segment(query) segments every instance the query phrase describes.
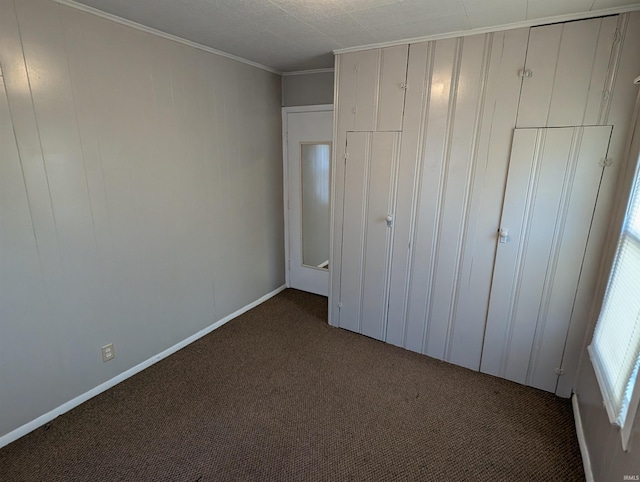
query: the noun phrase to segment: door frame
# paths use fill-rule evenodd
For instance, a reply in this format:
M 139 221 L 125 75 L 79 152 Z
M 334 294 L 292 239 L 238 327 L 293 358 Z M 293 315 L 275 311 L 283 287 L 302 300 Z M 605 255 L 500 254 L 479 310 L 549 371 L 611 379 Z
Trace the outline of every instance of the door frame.
M 291 288 L 290 277 L 290 266 L 291 262 L 290 249 L 289 210 L 289 189 L 288 166 L 288 114 L 295 113 L 334 111 L 334 104 L 320 104 L 316 105 L 282 107 L 282 141 L 283 163 L 283 198 L 284 220 L 285 263 L 285 284 L 287 288 Z M 332 171 L 331 177 L 334 176 Z

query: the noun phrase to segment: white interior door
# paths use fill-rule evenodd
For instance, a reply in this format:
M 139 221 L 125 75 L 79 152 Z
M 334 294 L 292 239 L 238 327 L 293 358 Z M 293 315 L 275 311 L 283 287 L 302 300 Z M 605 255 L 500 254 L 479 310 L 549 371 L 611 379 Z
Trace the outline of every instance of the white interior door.
M 318 106 L 302 108 L 283 108 L 285 132 L 287 185 L 288 204 L 287 209 L 288 271 L 288 286 L 328 297 L 329 283 L 330 208 L 330 176 L 333 124 L 333 111 L 331 106 Z
M 611 126 L 516 129 L 514 135 L 487 320 L 481 367 L 480 371 L 555 393 L 558 376 L 562 373 L 562 359 L 592 219 L 611 133 Z

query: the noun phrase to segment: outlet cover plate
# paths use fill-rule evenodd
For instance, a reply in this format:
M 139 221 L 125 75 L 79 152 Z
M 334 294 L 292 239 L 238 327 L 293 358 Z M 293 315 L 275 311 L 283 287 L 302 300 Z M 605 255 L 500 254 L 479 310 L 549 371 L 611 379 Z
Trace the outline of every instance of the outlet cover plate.
M 112 360 L 115 356 L 114 348 L 112 343 L 106 345 L 101 348 L 102 352 L 103 363 Z

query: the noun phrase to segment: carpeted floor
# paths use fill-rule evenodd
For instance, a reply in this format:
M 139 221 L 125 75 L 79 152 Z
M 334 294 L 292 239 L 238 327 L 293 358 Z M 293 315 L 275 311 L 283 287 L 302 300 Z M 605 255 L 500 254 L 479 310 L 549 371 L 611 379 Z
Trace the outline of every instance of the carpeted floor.
M 584 480 L 570 402 L 546 393 L 441 362 L 352 333 L 326 325 L 326 299 L 294 290 L 288 290 L 157 364 L 0 450 L 0 480 L 5 481 L 163 481 L 288 480 L 527 481 L 565 481 Z

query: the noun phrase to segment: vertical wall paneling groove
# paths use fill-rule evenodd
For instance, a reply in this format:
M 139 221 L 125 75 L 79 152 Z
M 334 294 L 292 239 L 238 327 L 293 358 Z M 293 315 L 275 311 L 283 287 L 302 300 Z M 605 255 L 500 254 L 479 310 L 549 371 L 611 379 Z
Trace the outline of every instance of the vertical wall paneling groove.
M 438 195 L 435 207 L 434 240 L 434 248 L 430 254 L 429 266 L 431 266 L 429 282 L 428 299 L 422 344 L 422 352 L 439 359 L 443 359 L 448 328 L 446 324 L 448 317 L 441 303 L 449 288 L 449 266 L 443 268 L 450 260 L 449 249 L 455 238 L 451 237 L 453 230 L 449 231 L 447 222 L 447 209 L 452 199 L 448 188 L 453 182 L 453 150 L 457 147 L 454 143 L 456 121 L 463 117 L 456 118 L 458 101 L 467 99 L 459 99 L 458 94 L 465 94 L 459 87 L 463 56 L 464 38 L 455 38 L 453 67 L 447 88 L 449 92 L 444 135 L 442 140 L 441 165 L 440 178 L 437 190 Z M 441 279 L 441 273 L 445 273 L 446 280 Z M 416 247 L 421 243 L 417 240 Z M 455 250 L 450 251 L 455 255 Z
M 335 55 L 334 60 L 334 104 L 333 127 L 333 139 L 331 160 L 330 193 L 330 247 L 329 251 L 330 265 L 336 267 L 330 270 L 329 283 L 328 310 L 328 321 L 331 326 L 339 326 L 339 301 L 341 286 L 341 275 L 336 272 L 341 272 L 342 248 L 343 209 L 344 203 L 344 160 L 346 145 L 346 131 L 342 130 L 347 123 L 345 109 L 349 104 L 347 96 L 342 102 L 342 87 L 345 76 L 343 69 L 345 55 Z
M 609 116 L 611 109 L 614 89 L 622 55 L 624 40 L 626 37 L 630 14 L 624 14 L 617 17 L 617 21 L 613 33 L 609 33 L 610 43 L 613 47 L 601 56 L 606 59 L 606 54 L 610 53 L 609 58 L 609 67 L 607 73 L 603 91 L 603 96 L 598 118 L 598 125 L 604 125 L 609 123 Z M 615 17 L 609 20 L 609 23 L 613 23 Z
M 408 291 L 413 271 L 408 268 L 412 265 L 415 227 L 420 181 L 422 175 L 423 163 L 418 161 L 422 158 L 423 143 L 419 141 L 426 128 L 427 122 L 426 114 L 429 110 L 431 86 L 435 42 L 410 45 L 407 69 L 407 83 L 404 114 L 404 127 L 402 139 L 398 173 L 398 186 L 411 186 L 411 189 L 399 189 L 396 200 L 394 240 L 391 264 L 390 283 L 389 311 L 392 315 L 388 320 L 385 341 L 400 346 L 407 346 L 407 311 Z
M 331 236 L 330 265 L 337 268 L 330 270 L 329 317 L 329 323 L 334 326 L 340 326 L 340 317 L 339 304 L 342 281 L 341 275 L 343 254 L 344 200 L 346 193 L 344 189 L 346 145 L 346 131 L 353 131 L 353 116 L 351 111 L 355 96 L 355 83 L 354 79 L 355 61 L 356 56 L 352 54 L 336 55 L 335 62 L 335 78 L 334 123 L 334 136 L 331 175 L 332 188 L 331 203 Z
M 612 86 L 608 84 L 612 73 L 616 71 L 619 59 L 619 55 L 616 51 L 620 41 L 616 41 L 619 32 L 622 32 L 620 22 L 628 17 L 615 16 L 603 18 L 602 20 L 598 37 L 597 49 L 594 56 L 591 77 L 591 84 L 595 86 L 605 86 L 601 89 L 589 88 L 589 97 L 586 103 L 583 124 L 586 125 L 602 125 L 607 123 L 602 113 L 605 111 L 604 107 L 610 105 L 611 96 L 609 95 Z
M 0 293 L 3 321 L 0 339 L 0 401 L 0 437 L 77 398 L 199 332 L 284 284 L 281 129 L 281 80 L 278 75 L 46 0 L 0 0 L 0 61 L 4 86 L 0 95 L 1 174 Z M 99 347 L 112 342 L 117 356 L 105 365 Z
M 56 333 L 51 321 L 51 304 L 48 300 L 42 262 L 36 237 L 36 229 L 27 190 L 24 166 L 19 152 L 5 85 L 5 78 L 0 69 L 0 160 L 0 234 L 0 273 L 4 274 L 0 279 L 0 304 L 3 318 L 26 328 L 22 333 L 11 332 L 5 324 L 0 325 L 0 339 L 11 346 L 24 347 L 35 345 L 42 350 Z M 32 378 L 44 368 L 32 364 L 29 351 L 21 349 L 16 354 L 4 349 L 0 351 L 0 379 L 5 387 L 11 386 L 18 391 L 26 390 Z M 26 419 L 37 407 L 37 401 L 27 398 L 20 400 L 10 399 L 5 389 L 0 394 L 0 404 L 7 413 L 12 413 L 20 419 Z M 44 372 L 47 377 L 43 382 L 45 389 L 53 390 L 55 386 L 54 377 L 59 375 L 59 369 L 53 356 L 45 358 Z M 33 340 L 32 333 L 40 333 L 44 336 L 39 340 Z M 11 367 L 19 367 L 20 373 L 16 373 Z
M 492 48 L 493 34 L 485 35 L 481 58 L 482 59 L 479 78 L 475 113 L 473 123 L 473 134 L 469 150 L 469 162 L 467 178 L 465 182 L 466 187 L 461 205 L 463 207 L 460 233 L 455 262 L 455 276 L 453 280 L 454 287 L 449 308 L 449 314 L 447 340 L 447 344 L 444 355 L 444 359 L 450 361 L 453 349 L 456 330 L 457 307 L 460 303 L 461 284 L 463 277 L 464 255 L 467 254 L 465 248 L 467 244 L 470 220 L 471 202 L 471 192 L 477 180 L 479 133 L 481 129 L 482 116 L 486 99 L 487 80 Z M 459 328 L 463 331 L 467 328 L 463 325 Z M 479 52 L 471 52 L 472 57 Z

